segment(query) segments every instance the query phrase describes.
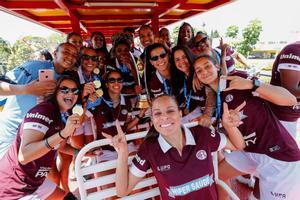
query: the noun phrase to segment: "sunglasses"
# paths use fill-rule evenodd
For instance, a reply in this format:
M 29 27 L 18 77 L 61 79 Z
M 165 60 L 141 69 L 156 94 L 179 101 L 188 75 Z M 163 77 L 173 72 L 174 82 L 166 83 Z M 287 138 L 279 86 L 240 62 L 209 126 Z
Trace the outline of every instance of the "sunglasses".
M 206 37 L 202 38 L 200 41 L 196 42 L 195 41 L 195 45 L 196 47 L 200 46 L 200 45 L 205 43 L 208 39 L 207 35 Z
M 152 61 L 156 61 L 160 58 L 159 57 L 163 59 L 164 58 L 167 56 L 167 53 L 164 52 L 162 53 L 158 56 L 154 56 L 149 59 Z
M 108 83 L 117 83 L 115 82 L 122 83 L 123 81 L 123 79 L 121 78 L 108 78 L 107 82 L 108 80 Z
M 82 55 L 81 59 L 82 58 L 84 60 L 89 60 L 90 59 L 95 62 L 98 61 L 98 56 Z
M 78 95 L 79 93 L 79 89 L 77 88 L 70 88 L 63 86 L 64 87 L 60 87 L 59 90 L 60 92 L 64 94 L 69 94 L 67 93 L 71 92 L 75 95 Z

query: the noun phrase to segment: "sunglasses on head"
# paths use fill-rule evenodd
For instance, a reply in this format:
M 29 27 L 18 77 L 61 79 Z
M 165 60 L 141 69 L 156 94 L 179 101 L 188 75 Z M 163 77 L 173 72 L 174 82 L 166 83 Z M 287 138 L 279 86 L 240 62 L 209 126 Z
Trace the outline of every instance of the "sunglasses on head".
M 82 58 L 84 60 L 89 60 L 90 59 L 95 62 L 96 61 L 98 61 L 98 56 L 96 56 L 84 55 L 86 54 L 82 55 L 81 59 Z
M 123 79 L 121 78 L 108 78 L 107 82 L 108 80 L 108 83 L 117 83 L 115 82 L 122 83 L 123 81 Z
M 195 42 L 195 46 L 197 47 L 202 44 L 203 44 L 207 41 L 208 37 L 207 36 L 203 38 L 200 40 L 201 41 Z
M 71 92 L 75 95 L 78 95 L 79 93 L 79 89 L 77 88 L 70 88 L 63 86 L 64 87 L 60 87 L 59 90 L 60 92 L 64 94 L 69 94 L 67 93 Z
M 160 58 L 159 57 L 163 59 L 164 58 L 167 56 L 167 53 L 164 52 L 162 53 L 158 56 L 154 56 L 150 58 L 150 60 L 155 61 L 156 61 Z

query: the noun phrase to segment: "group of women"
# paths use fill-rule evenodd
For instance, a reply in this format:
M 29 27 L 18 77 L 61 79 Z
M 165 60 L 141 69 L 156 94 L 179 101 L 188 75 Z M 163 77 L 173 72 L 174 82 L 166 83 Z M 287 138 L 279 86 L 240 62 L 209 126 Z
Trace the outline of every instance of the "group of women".
M 0 178 L 6 185 L 0 188 L 0 196 L 4 199 L 67 199 L 76 198 L 69 192 L 68 179 L 69 167 L 80 149 L 86 144 L 96 139 L 109 138 L 112 146 L 104 146 L 97 155 L 93 152 L 89 156 L 97 156 L 97 162 L 117 159 L 116 180 L 117 195 L 122 196 L 129 194 L 137 183 L 143 178 L 150 167 L 158 182 L 162 199 L 228 199 L 226 192 L 216 186 L 214 179 L 213 163 L 211 153 L 226 149 L 232 152 L 224 154 L 225 158 L 219 161 L 219 178 L 226 180 L 244 174 L 253 174 L 260 179 L 260 199 L 296 199 L 300 186 L 300 152 L 295 140 L 284 127 L 271 109 L 275 106 L 294 106 L 297 102 L 296 97 L 282 87 L 267 84 L 236 70 L 233 57 L 238 54 L 221 42 L 219 49 L 213 49 L 208 35 L 202 31 L 194 34 L 192 26 L 185 22 L 179 29 L 178 41 L 176 47 L 170 42 L 168 30 L 162 29 L 160 38 L 155 38 L 151 26 L 143 25 L 139 30 L 139 37 L 144 50 L 138 59 L 133 55 L 132 35 L 127 33 L 119 33 L 113 36 L 111 52 L 106 49 L 106 40 L 101 32 L 96 32 L 91 35 L 91 47 L 83 47 L 81 35 L 74 33 L 69 34 L 66 40 L 78 49 L 78 60 L 73 69 L 64 73 L 57 81 L 55 92 L 30 110 L 19 127 L 16 139 L 1 161 Z M 132 131 L 145 116 L 147 109 L 141 109 L 133 113 L 139 94 L 146 94 L 151 102 L 151 121 L 153 126 L 141 145 L 126 142 L 125 134 Z M 185 127 L 183 123 L 195 121 L 200 125 L 192 128 Z M 128 154 L 137 153 L 131 165 L 127 164 Z M 56 162 L 58 156 L 62 166 L 57 171 Z M 243 64 L 247 65 L 241 55 L 237 57 Z M 142 62 L 142 69 L 138 66 Z

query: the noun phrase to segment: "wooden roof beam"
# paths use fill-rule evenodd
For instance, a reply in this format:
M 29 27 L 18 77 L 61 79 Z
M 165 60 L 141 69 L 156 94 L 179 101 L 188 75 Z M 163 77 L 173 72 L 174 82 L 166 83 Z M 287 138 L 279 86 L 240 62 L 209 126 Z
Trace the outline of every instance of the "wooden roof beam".
M 5 6 L 7 9 L 16 10 L 20 10 L 37 9 L 59 9 L 59 7 L 55 3 L 51 1 L 52 2 L 42 1 L 4 1 Z
M 56 4 L 68 14 L 71 20 L 71 23 L 73 31 L 80 33 L 80 29 L 85 30 L 83 31 L 88 32 L 87 30 L 82 24 L 79 20 L 79 18 L 76 13 L 69 9 L 70 5 L 66 0 L 54 0 Z

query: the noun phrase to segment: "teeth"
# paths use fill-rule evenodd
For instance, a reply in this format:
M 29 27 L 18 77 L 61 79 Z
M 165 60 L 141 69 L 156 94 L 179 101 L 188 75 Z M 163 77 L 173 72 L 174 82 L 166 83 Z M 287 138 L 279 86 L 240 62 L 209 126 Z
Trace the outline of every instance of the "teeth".
M 171 124 L 162 124 L 161 127 L 164 128 L 171 126 Z

